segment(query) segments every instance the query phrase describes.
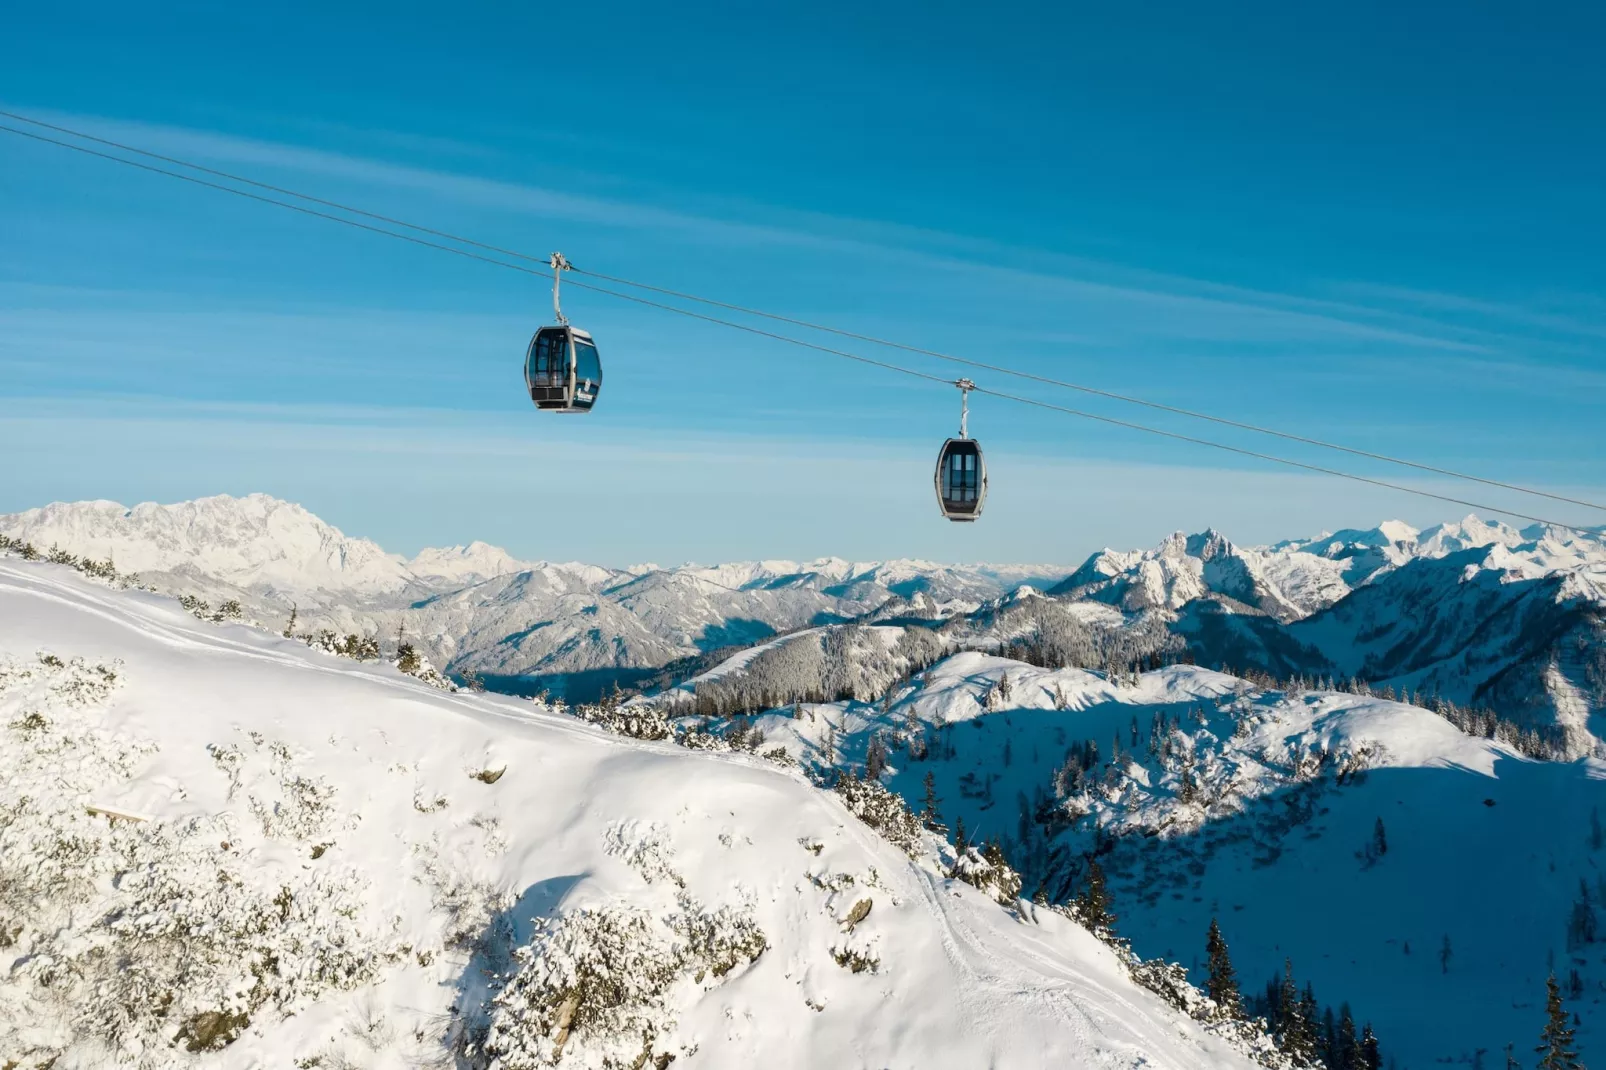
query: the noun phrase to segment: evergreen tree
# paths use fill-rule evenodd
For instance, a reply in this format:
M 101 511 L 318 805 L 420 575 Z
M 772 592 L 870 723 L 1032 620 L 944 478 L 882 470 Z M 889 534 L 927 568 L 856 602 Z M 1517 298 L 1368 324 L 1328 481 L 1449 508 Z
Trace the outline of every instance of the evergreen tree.
M 1361 1038 L 1357 1036 L 1355 1024 L 1349 1004 L 1343 1003 L 1341 1008 L 1334 1053 L 1335 1058 L 1328 1063 L 1329 1070 L 1365 1070 L 1365 1059 Z
M 1179 802 L 1186 804 L 1194 802 L 1197 797 L 1197 790 L 1192 771 L 1192 763 L 1190 758 L 1183 768 L 1177 795 Z
M 836 753 L 837 731 L 835 726 L 828 726 L 823 752 L 823 758 L 826 766 L 834 766 L 836 761 Z
M 923 781 L 924 795 L 921 816 L 925 828 L 935 832 L 942 830 L 939 808 L 941 801 L 936 792 L 934 774 L 928 770 Z
M 1318 1057 L 1321 1063 L 1330 1070 L 1340 1070 L 1342 1065 L 1337 1026 L 1332 1008 L 1327 1006 L 1324 1011 L 1318 1041 Z
M 1382 1070 L 1383 1064 L 1378 1040 L 1369 1023 L 1362 1027 L 1361 1045 L 1362 1059 L 1361 1070 Z
M 878 781 L 886 768 L 886 750 L 879 733 L 873 735 L 867 749 L 866 762 L 866 779 L 873 781 Z
M 1321 1065 L 1321 1055 L 1322 1037 L 1318 1030 L 1317 1022 L 1319 1007 L 1311 984 L 1308 981 L 1300 998 L 1299 1010 L 1301 1019 L 1305 1025 L 1308 1042 L 1311 1054 L 1308 1061 Z
M 1448 966 L 1452 956 L 1451 943 L 1448 934 L 1444 934 L 1440 954 L 1441 968 L 1441 972 L 1448 973 Z
M 1207 935 L 1208 975 L 1206 986 L 1207 995 L 1216 1003 L 1224 1017 L 1243 1018 L 1243 1009 L 1234 968 L 1231 962 L 1228 947 L 1223 937 L 1217 920 L 1212 918 Z
M 1373 840 L 1373 847 L 1374 855 L 1380 858 L 1387 853 L 1388 847 L 1384 823 L 1380 815 L 1375 821 Z
M 1274 1028 L 1280 1049 L 1292 1059 L 1297 1066 L 1309 1067 L 1315 1064 L 1317 1058 L 1316 1031 L 1315 1025 L 1300 994 L 1292 972 L 1291 960 L 1285 960 L 1285 972 L 1277 991 L 1277 1004 Z
M 969 845 L 962 814 L 956 820 L 954 839 L 956 857 L 962 857 Z
M 282 635 L 287 638 L 293 638 L 298 617 L 297 605 L 293 604 L 292 611 L 285 629 Z
M 1084 924 L 1097 935 L 1113 935 L 1116 917 L 1110 910 L 1111 900 L 1102 868 L 1095 859 L 1089 862 L 1086 888 L 1078 900 Z
M 1568 1025 L 1568 1014 L 1562 1004 L 1561 994 L 1553 972 L 1547 978 L 1547 1021 L 1541 1036 L 1541 1044 L 1534 1050 L 1541 1055 L 1537 1070 L 1584 1070 L 1573 1047 L 1575 1030 Z

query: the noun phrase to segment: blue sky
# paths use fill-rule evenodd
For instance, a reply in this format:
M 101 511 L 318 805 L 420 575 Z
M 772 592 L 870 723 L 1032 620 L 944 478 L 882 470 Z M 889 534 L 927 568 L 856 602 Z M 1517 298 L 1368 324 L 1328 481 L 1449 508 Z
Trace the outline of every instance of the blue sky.
M 560 248 L 578 265 L 1493 477 L 1606 497 L 1600 419 L 1606 372 L 1606 16 L 1598 6 L 1356 5 L 1318 11 L 1282 5 L 1009 6 L 905 5 L 526 5 L 466 10 L 275 5 L 272 11 L 63 3 L 13 11 L 0 44 L 0 106 L 538 254 Z M 484 537 L 525 556 L 618 562 L 821 555 L 1073 561 L 1100 545 L 1150 544 L 1172 529 L 1215 526 L 1246 543 L 1399 517 L 1426 524 L 1464 511 L 981 398 L 972 413 L 993 473 L 987 515 L 973 527 L 943 523 L 931 502 L 930 462 L 958 419 L 954 391 L 575 291 L 564 307 L 598 337 L 607 369 L 602 403 L 587 418 L 537 416 L 520 390 L 519 361 L 531 330 L 550 314 L 542 282 L 5 136 L 0 137 L 0 452 L 0 512 L 67 498 L 166 499 L 260 490 L 300 501 L 335 524 L 402 551 Z M 1271 443 L 1072 394 L 1028 387 L 1048 400 L 1262 449 Z M 1468 486 L 1457 495 L 1592 525 L 1602 514 Z M 1290 456 L 1444 489 L 1407 473 L 1285 445 Z

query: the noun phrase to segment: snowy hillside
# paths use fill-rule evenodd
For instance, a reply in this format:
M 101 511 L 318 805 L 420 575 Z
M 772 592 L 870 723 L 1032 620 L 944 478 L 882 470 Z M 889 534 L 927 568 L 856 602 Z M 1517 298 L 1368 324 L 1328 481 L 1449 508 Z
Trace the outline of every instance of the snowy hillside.
M 801 703 L 751 719 L 752 729 L 805 763 L 886 764 L 886 782 L 914 805 L 924 805 L 929 775 L 945 823 L 962 822 L 972 840 L 995 839 L 1031 888 L 1057 901 L 1082 889 L 1095 857 L 1108 877 L 1118 927 L 1140 954 L 1173 957 L 1202 971 L 1205 929 L 1218 918 L 1246 992 L 1257 992 L 1291 960 L 1300 985 L 1309 982 L 1322 1002 L 1372 1024 L 1398 1067 L 1498 1065 L 1506 1044 L 1530 1050 L 1542 1023 L 1544 978 L 1552 968 L 1564 983 L 1586 1057 L 1606 1047 L 1606 936 L 1595 917 L 1606 905 L 1606 762 L 1530 762 L 1503 743 L 1467 735 L 1438 714 L 1401 703 L 1330 690 L 1268 691 L 1222 673 L 1184 665 L 1120 678 L 1074 669 L 1048 670 L 973 651 L 942 659 L 877 702 Z M 749 668 L 734 666 L 717 673 L 723 683 Z
M 1118 955 L 1061 914 L 1010 906 L 942 873 L 934 836 L 914 841 L 913 860 L 790 767 L 745 754 L 708 754 L 610 735 L 527 702 L 433 689 L 384 665 L 336 658 L 246 625 L 200 621 L 164 596 L 105 588 L 63 566 L 0 559 L 0 1064 L 19 1068 L 140 1066 L 461 1067 L 882 1067 L 1060 1066 L 1226 1068 L 1250 1065 L 1213 1035 L 1130 981 Z

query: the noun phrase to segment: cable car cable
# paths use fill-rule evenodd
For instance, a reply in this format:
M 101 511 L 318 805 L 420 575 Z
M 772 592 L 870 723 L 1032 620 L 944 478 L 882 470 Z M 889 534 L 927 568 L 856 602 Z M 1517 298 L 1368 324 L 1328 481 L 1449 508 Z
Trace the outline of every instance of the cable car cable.
M 176 172 L 0 124 L 0 130 L 187 182 L 373 233 L 400 239 L 418 245 L 546 279 L 552 278 L 550 272 L 511 263 L 413 236 Z M 912 369 L 712 316 L 571 279 L 568 285 L 608 296 L 771 339 L 786 342 L 873 366 L 944 384 L 952 382 L 945 377 Z
M 1581 533 L 1595 534 L 1590 529 L 1524 513 L 1294 460 L 991 389 L 974 386 L 974 392 L 1048 410 L 1317 473 Z M 212 189 L 426 247 L 542 278 L 551 278 L 548 272 L 507 262 L 391 230 L 216 183 L 0 124 L 0 130 Z M 952 386 L 954 381 L 944 377 L 721 318 L 570 279 L 571 286 L 660 310 L 843 358 L 931 382 Z
M 595 279 L 855 340 L 1208 422 L 1444 476 L 1606 512 L 1606 505 L 1388 455 L 1158 402 L 1126 394 L 953 355 L 891 340 L 575 267 L 574 273 Z M 534 256 L 209 167 L 85 133 L 0 109 L 0 115 L 64 134 L 374 220 L 533 263 L 546 263 L 547 257 Z M 2 130 L 136 166 L 140 164 L 0 125 Z M 157 168 L 145 169 L 183 179 L 187 176 Z

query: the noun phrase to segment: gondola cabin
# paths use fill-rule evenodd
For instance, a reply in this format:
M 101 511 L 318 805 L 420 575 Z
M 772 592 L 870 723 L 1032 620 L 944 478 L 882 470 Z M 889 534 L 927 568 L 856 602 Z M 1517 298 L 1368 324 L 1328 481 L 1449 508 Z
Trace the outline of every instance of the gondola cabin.
M 947 519 L 958 522 L 974 521 L 981 514 L 987 491 L 987 478 L 984 458 L 978 443 L 970 438 L 949 438 L 943 445 L 937 463 L 934 481 L 940 509 Z
M 531 340 L 526 356 L 525 379 L 530 397 L 538 409 L 557 412 L 578 413 L 588 412 L 593 406 L 600 391 L 602 374 L 598 352 L 589 332 L 568 325 L 541 327 Z

